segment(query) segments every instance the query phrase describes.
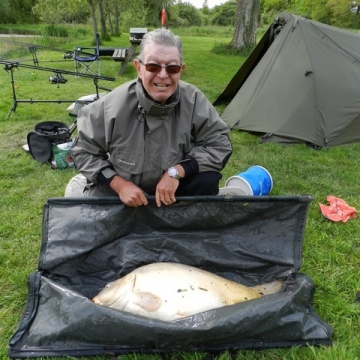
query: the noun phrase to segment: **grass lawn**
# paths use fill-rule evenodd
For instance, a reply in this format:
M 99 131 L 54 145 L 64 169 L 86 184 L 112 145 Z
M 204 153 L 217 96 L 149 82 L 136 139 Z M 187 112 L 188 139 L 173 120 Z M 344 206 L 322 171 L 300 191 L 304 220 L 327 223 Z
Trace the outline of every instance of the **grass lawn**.
M 360 256 L 360 226 L 359 217 L 344 223 L 332 222 L 322 217 L 318 203 L 327 204 L 327 195 L 343 198 L 351 206 L 360 209 L 359 171 L 360 143 L 321 150 L 314 150 L 303 145 L 284 146 L 277 144 L 258 144 L 259 136 L 232 130 L 231 137 L 235 151 L 223 173 L 222 186 L 227 178 L 254 165 L 262 165 L 268 169 L 275 181 L 271 195 L 293 195 L 308 194 L 312 196 L 304 243 L 302 272 L 308 274 L 316 284 L 314 307 L 320 317 L 334 328 L 333 345 L 329 347 L 298 347 L 259 351 L 237 351 L 235 359 L 282 359 L 317 360 L 360 359 L 360 304 L 359 300 L 360 282 L 359 260 Z M 18 325 L 27 297 L 27 276 L 36 270 L 40 246 L 42 218 L 42 208 L 48 198 L 63 196 L 66 183 L 77 171 L 72 168 L 60 171 L 52 170 L 49 164 L 42 164 L 33 160 L 22 148 L 28 134 L 38 122 L 50 120 L 62 121 L 70 125 L 74 120 L 66 109 L 70 103 L 57 100 L 74 100 L 82 96 L 96 93 L 92 79 L 65 75 L 68 83 L 59 85 L 49 83 L 51 72 L 19 67 L 13 71 L 17 100 L 54 100 L 50 103 L 25 103 L 19 102 L 15 112 L 7 116 L 13 104 L 10 73 L 0 69 L 0 193 L 0 207 L 2 218 L 0 225 L 0 286 L 3 292 L 0 301 L 0 359 L 6 359 L 9 340 Z M 245 59 L 241 57 L 212 54 L 211 50 L 216 43 L 230 41 L 227 37 L 213 36 L 206 37 L 183 35 L 184 57 L 187 66 L 182 79 L 197 85 L 214 102 Z M 105 56 L 101 61 L 102 76 L 115 77 L 115 81 L 100 81 L 98 85 L 112 89 L 135 77 L 135 71 L 130 63 L 121 77 L 117 75 L 120 64 Z M 73 60 L 63 60 L 62 53 L 44 49 L 38 52 L 39 65 L 43 67 L 65 69 L 73 72 Z M 118 47 L 129 46 L 127 33 L 101 46 Z M 90 46 L 91 38 L 84 38 L 58 46 L 63 49 L 73 49 L 74 45 Z M 168 358 L 181 359 L 202 359 L 203 353 L 182 353 Z M 119 356 L 119 359 L 162 359 L 157 355 L 137 355 Z M 25 63 L 31 65 L 31 54 L 23 50 L 22 59 L 29 59 Z M 230 353 L 225 352 L 216 359 L 226 360 L 231 358 Z M 5 45 L 0 42 L 0 58 L 5 52 Z M 20 41 L 37 41 L 32 38 Z M 220 114 L 224 107 L 218 107 Z M 106 357 L 95 357 L 99 360 Z

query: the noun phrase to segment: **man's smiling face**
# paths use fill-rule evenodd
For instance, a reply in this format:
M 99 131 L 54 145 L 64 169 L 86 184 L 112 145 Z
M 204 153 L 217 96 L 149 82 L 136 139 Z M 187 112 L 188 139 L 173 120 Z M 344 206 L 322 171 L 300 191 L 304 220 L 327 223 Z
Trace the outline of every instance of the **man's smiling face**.
M 164 104 L 166 101 L 177 89 L 180 77 L 185 65 L 180 63 L 180 55 L 177 47 L 172 47 L 149 43 L 144 50 L 143 54 L 142 63 L 138 60 L 134 60 L 134 64 L 138 74 L 139 78 L 141 78 L 144 88 L 152 99 L 161 103 Z M 156 73 L 149 72 L 143 64 L 148 64 L 150 63 L 164 66 L 171 65 L 182 65 L 180 72 L 176 74 L 168 74 L 163 66 L 160 72 Z

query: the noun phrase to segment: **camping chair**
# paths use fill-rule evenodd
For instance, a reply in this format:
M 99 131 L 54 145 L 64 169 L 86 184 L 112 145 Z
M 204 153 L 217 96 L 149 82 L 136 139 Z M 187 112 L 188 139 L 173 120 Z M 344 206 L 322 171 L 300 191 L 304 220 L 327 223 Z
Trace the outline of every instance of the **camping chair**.
M 95 47 L 74 47 L 74 56 L 75 72 L 78 73 L 78 72 L 82 73 L 89 72 L 95 75 L 100 75 L 99 42 L 99 35 L 100 34 L 96 33 L 96 43 Z M 97 73 L 91 68 L 97 65 L 98 69 L 97 68 Z

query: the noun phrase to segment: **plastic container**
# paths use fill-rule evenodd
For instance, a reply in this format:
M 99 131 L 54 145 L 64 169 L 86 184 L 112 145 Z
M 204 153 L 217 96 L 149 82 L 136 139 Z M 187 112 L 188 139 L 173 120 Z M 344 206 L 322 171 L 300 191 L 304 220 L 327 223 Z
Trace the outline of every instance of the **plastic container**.
M 226 189 L 228 187 L 232 189 L 237 188 L 246 195 L 257 196 L 268 195 L 271 191 L 273 186 L 273 182 L 272 177 L 268 170 L 261 166 L 256 165 L 250 167 L 244 172 L 238 173 L 238 174 L 227 179 L 225 185 Z

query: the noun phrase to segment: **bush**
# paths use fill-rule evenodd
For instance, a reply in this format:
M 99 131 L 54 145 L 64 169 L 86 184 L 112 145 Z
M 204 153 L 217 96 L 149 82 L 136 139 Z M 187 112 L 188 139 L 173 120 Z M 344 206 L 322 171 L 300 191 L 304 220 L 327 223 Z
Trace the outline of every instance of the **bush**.
M 17 27 L 9 26 L 0 26 L 0 33 L 5 34 L 12 34 L 31 35 L 38 35 L 41 33 L 37 30 L 24 27 L 20 27 L 16 26 Z
M 222 55 L 239 56 L 246 57 L 251 53 L 254 48 L 254 46 L 247 46 L 241 49 L 237 49 L 233 47 L 228 43 L 220 42 L 216 42 L 214 46 L 211 50 L 211 52 L 215 54 Z
M 234 31 L 232 27 L 214 26 L 200 26 L 202 27 L 194 26 L 183 27 L 181 25 L 177 27 L 172 27 L 172 31 L 174 31 L 177 35 L 182 36 L 208 36 L 212 37 L 221 36 L 231 37 L 233 35 L 233 31 Z
M 57 37 L 68 37 L 69 35 L 67 30 L 66 27 L 63 26 L 49 25 L 43 29 L 42 34 L 45 38 L 46 36 Z

